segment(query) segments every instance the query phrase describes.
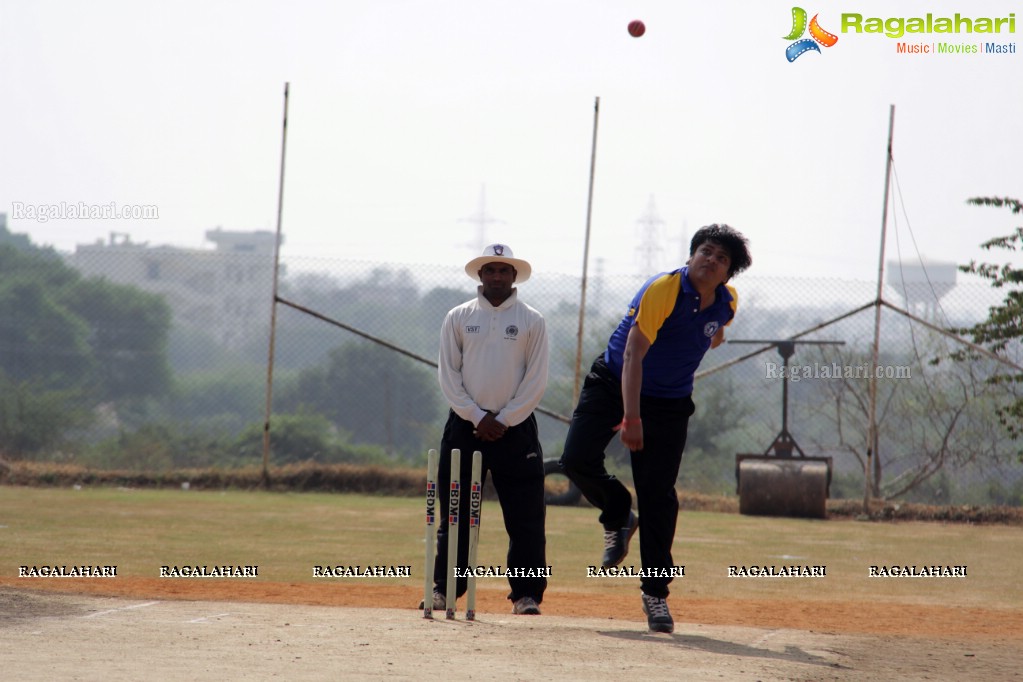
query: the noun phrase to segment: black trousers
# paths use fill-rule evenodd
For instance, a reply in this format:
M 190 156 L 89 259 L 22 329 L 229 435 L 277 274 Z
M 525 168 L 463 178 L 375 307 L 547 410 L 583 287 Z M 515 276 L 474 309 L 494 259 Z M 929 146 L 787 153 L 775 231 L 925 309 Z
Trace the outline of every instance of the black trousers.
M 509 541 L 505 568 L 532 569 L 535 577 L 508 577 L 511 591 L 507 598 L 513 601 L 528 595 L 541 604 L 547 581 L 541 570 L 546 568 L 545 503 L 543 459 L 535 416 L 507 430 L 499 441 L 484 442 L 474 436 L 472 423 L 462 419 L 452 411 L 445 426 L 441 444 L 438 479 L 440 516 L 437 535 L 437 553 L 434 569 L 434 588 L 445 594 L 451 573 L 445 573 L 448 545 L 448 496 L 451 468 L 451 449 L 460 449 L 461 517 L 458 526 L 458 567 L 468 567 L 468 540 L 469 530 L 466 491 L 470 490 L 472 452 L 482 451 L 482 484 L 490 474 L 498 496 Z M 463 595 L 467 589 L 467 579 L 460 576 L 457 580 L 457 596 Z M 481 517 L 481 533 L 487 533 L 488 522 Z
M 644 450 L 630 453 L 640 526 L 639 543 L 643 569 L 670 569 L 673 565 L 672 546 L 676 528 L 679 505 L 675 487 L 687 435 L 688 421 L 695 408 L 691 396 L 680 398 L 661 398 L 642 396 L 640 407 L 644 433 Z M 626 526 L 632 501 L 630 492 L 622 482 L 607 472 L 605 465 L 605 448 L 616 434 L 615 427 L 620 424 L 624 413 L 621 384 L 600 356 L 593 364 L 581 390 L 579 402 L 574 412 L 560 463 L 565 473 L 579 488 L 588 501 L 602 511 L 598 519 L 607 531 Z M 671 577 L 641 577 L 641 589 L 648 595 L 664 598 L 668 596 Z

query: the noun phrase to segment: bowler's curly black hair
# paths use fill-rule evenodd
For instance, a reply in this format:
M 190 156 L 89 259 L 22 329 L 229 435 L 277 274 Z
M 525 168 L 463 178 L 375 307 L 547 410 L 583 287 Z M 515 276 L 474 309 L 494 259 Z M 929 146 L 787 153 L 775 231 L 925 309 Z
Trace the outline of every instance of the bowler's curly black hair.
M 743 234 L 726 224 L 713 224 L 699 228 L 693 236 L 690 246 L 690 256 L 694 255 L 699 246 L 706 242 L 711 242 L 725 248 L 730 254 L 729 278 L 743 271 L 752 265 L 752 258 L 749 252 L 748 241 Z

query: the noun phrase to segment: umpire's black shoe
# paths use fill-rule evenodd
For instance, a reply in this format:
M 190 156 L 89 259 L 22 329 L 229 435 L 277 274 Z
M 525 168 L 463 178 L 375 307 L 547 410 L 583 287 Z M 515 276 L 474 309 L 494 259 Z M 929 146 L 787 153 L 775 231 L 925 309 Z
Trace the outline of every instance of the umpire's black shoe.
M 639 526 L 638 516 L 630 509 L 627 525 L 622 528 L 604 531 L 604 541 L 605 547 L 602 562 L 602 567 L 607 568 L 617 566 L 624 560 L 628 553 L 628 544 L 637 531 Z

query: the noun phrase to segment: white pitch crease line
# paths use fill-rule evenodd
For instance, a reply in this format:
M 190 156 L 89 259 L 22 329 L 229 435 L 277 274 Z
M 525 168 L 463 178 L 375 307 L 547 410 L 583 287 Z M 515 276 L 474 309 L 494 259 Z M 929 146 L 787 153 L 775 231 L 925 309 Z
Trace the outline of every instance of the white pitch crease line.
M 158 604 L 158 601 L 154 601 L 141 604 L 134 605 L 93 613 L 81 617 L 83 618 L 91 618 L 118 612 L 142 608 Z
M 211 615 L 213 616 L 202 617 L 194 619 L 187 621 L 189 623 L 198 623 L 205 622 L 211 619 L 223 617 L 231 615 L 230 613 L 220 613 L 222 614 Z

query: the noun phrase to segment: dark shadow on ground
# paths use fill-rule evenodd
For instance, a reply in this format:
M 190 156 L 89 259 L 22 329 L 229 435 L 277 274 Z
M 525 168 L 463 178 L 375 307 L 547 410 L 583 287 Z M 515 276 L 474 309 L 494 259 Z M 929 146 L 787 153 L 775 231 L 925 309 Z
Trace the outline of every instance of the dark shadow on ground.
M 842 665 L 814 654 L 809 653 L 795 646 L 786 646 L 783 652 L 753 647 L 729 641 L 724 641 L 696 635 L 674 634 L 669 635 L 632 631 L 599 631 L 599 635 L 633 641 L 658 642 L 683 648 L 694 649 L 716 654 L 766 659 L 809 664 L 836 669 L 849 669 Z

